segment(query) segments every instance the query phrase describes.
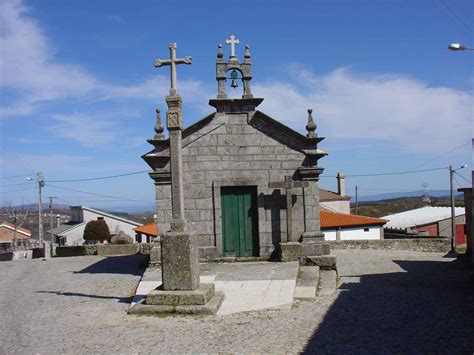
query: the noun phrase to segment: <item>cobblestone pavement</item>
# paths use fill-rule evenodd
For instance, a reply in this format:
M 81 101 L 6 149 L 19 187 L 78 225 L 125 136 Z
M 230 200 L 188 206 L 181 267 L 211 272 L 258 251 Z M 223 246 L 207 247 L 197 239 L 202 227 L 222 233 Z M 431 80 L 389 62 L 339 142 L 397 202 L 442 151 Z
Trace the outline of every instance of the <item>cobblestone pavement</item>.
M 473 290 L 465 268 L 459 263 L 438 253 L 366 250 L 337 250 L 341 280 L 340 290 L 336 294 L 322 297 L 315 301 L 298 303 L 290 310 L 252 312 L 213 317 L 169 316 L 165 317 L 132 316 L 124 313 L 142 272 L 139 257 L 116 257 L 104 258 L 95 256 L 9 262 L 0 262 L 0 353 L 102 353 L 199 352 L 263 352 L 273 353 L 296 352 L 385 354 L 390 353 L 474 353 L 474 306 Z

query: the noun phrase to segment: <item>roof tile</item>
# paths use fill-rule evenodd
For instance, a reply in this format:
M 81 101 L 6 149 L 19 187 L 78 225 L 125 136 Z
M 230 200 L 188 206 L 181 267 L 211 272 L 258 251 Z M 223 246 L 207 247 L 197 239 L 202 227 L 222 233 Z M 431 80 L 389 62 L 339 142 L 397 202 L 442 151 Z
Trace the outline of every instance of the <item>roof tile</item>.
M 321 228 L 324 229 L 343 227 L 368 226 L 369 225 L 384 225 L 387 221 L 383 219 L 369 217 L 357 215 L 346 214 L 327 211 L 322 209 L 320 215 Z

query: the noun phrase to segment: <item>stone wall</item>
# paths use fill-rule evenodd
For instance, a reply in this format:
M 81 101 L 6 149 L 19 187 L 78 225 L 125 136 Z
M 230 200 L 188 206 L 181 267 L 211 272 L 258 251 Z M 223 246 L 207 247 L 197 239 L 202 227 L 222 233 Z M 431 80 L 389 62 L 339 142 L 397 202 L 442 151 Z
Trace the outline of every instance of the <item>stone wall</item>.
M 147 255 L 150 254 L 152 243 L 143 243 L 139 244 L 123 244 L 119 245 L 107 244 L 100 244 L 77 246 L 72 246 L 56 247 L 56 257 L 70 257 L 74 256 L 97 255 L 104 256 L 127 255 L 133 255 L 138 253 Z
M 273 189 L 268 188 L 269 182 L 284 182 L 286 174 L 292 176 L 305 158 L 304 154 L 259 131 L 248 123 L 256 112 L 230 114 L 226 113 L 216 113 L 212 121 L 200 130 L 183 138 L 184 204 L 188 230 L 198 235 L 200 257 L 221 257 L 222 243 L 221 212 L 221 186 L 255 186 L 258 200 L 258 212 L 259 256 L 269 256 L 280 241 L 286 241 L 286 199 L 284 190 Z M 313 183 L 309 188 L 305 188 L 304 197 L 307 208 L 303 210 L 303 189 L 294 189 L 293 206 L 293 235 L 300 236 L 305 230 L 304 213 L 308 213 L 307 226 L 308 230 L 319 230 L 319 197 L 317 184 Z M 167 185 L 157 187 L 157 218 L 161 231 L 168 231 L 171 218 L 171 187 Z M 285 141 L 286 137 L 281 137 L 281 141 Z
M 331 249 L 376 249 L 399 250 L 410 250 L 428 252 L 450 252 L 450 242 L 449 238 L 418 238 L 416 239 L 396 239 L 374 240 L 357 240 L 335 241 L 330 241 Z

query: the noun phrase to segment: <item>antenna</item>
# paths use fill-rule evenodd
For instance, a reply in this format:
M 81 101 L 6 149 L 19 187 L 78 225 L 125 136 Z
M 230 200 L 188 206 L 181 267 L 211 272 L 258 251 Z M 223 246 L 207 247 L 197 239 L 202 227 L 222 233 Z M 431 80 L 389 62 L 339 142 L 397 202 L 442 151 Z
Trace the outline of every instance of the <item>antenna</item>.
M 428 190 L 429 184 L 426 182 L 425 182 L 421 184 L 422 192 L 422 201 L 425 206 L 430 205 L 431 203 L 431 201 Z

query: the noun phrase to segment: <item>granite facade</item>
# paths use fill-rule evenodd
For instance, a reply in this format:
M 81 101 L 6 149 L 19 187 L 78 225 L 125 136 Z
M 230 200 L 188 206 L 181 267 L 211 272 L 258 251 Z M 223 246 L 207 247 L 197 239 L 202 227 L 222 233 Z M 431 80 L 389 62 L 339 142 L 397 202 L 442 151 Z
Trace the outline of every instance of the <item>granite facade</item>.
M 268 187 L 269 182 L 283 182 L 288 175 L 293 176 L 293 180 L 301 180 L 297 169 L 304 165 L 307 154 L 288 143 L 289 137 L 277 129 L 269 134 L 257 128 L 263 124 L 258 117 L 261 113 L 257 111 L 235 113 L 217 112 L 205 119 L 205 122 L 192 132 L 184 132 L 182 146 L 185 219 L 188 231 L 197 235 L 200 257 L 222 257 L 221 194 L 221 188 L 229 186 L 254 186 L 257 192 L 258 210 L 258 256 L 270 256 L 280 242 L 287 242 L 286 221 L 286 198 L 284 189 L 274 189 Z M 293 235 L 300 236 L 306 231 L 320 231 L 319 212 L 319 189 L 316 181 L 309 181 L 309 187 L 293 189 Z M 161 232 L 170 230 L 171 212 L 171 186 L 167 184 L 156 184 L 157 218 Z M 168 166 L 162 164 L 161 169 L 166 170 Z

